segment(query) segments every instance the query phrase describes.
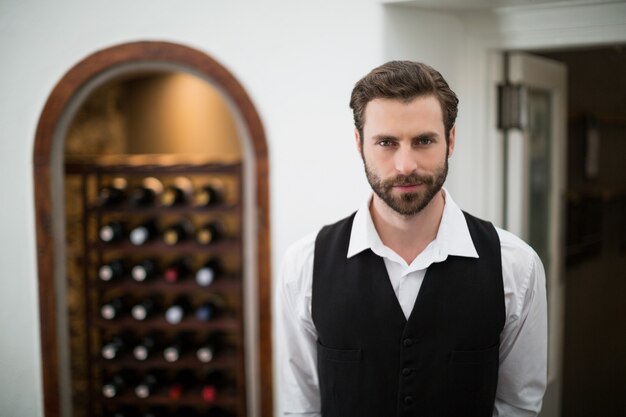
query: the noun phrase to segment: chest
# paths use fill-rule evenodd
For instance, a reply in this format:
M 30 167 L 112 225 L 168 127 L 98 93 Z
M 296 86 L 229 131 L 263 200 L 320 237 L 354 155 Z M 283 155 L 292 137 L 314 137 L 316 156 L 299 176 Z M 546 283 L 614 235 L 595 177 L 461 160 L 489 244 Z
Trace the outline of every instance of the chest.
M 503 325 L 504 313 L 502 286 L 497 285 L 501 278 L 495 275 L 489 265 L 472 258 L 450 258 L 444 262 L 432 264 L 423 274 L 423 278 L 419 280 L 419 275 L 390 278 L 383 260 L 369 251 L 350 259 L 327 272 L 324 277 L 314 276 L 314 287 L 312 303 L 313 317 L 320 340 L 324 340 L 331 346 L 352 346 L 365 344 L 367 340 L 388 333 L 398 339 L 408 328 L 426 337 L 447 340 L 454 345 L 466 348 L 491 342 Z M 409 305 L 410 314 L 406 314 L 402 304 Z

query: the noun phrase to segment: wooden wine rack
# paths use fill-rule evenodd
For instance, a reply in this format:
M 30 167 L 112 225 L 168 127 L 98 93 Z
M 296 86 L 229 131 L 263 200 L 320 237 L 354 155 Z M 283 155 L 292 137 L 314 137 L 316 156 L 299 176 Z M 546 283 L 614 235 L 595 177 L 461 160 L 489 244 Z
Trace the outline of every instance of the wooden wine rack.
M 233 416 L 246 416 L 246 378 L 244 348 L 243 297 L 244 285 L 242 195 L 242 168 L 240 163 L 226 164 L 182 164 L 168 165 L 152 164 L 138 165 L 124 164 L 106 165 L 75 163 L 66 163 L 66 175 L 80 177 L 82 208 L 82 247 L 84 251 L 81 263 L 84 297 L 83 323 L 85 335 L 83 347 L 85 366 L 87 416 L 106 417 L 113 411 L 126 407 L 136 407 L 139 411 L 155 406 L 161 407 L 169 415 L 182 407 L 191 407 L 203 416 L 212 416 L 211 408 L 220 407 Z M 158 202 L 153 205 L 138 207 L 123 203 L 109 207 L 99 205 L 96 201 L 97 192 L 114 178 L 121 177 L 136 185 L 144 177 L 154 177 L 166 184 L 179 175 L 189 178 L 196 188 L 217 177 L 227 185 L 225 200 L 213 205 L 198 207 L 190 203 L 171 207 L 160 206 Z M 105 398 L 100 391 L 104 377 L 120 370 L 131 370 L 140 376 L 148 371 L 156 371 L 171 376 L 179 370 L 189 370 L 200 376 L 213 369 L 224 371 L 233 383 L 224 393 L 219 390 L 214 401 L 207 402 L 193 388 L 179 398 L 171 398 L 162 390 L 146 398 L 138 398 L 130 389 L 113 398 Z M 104 359 L 99 351 L 104 339 L 122 332 L 134 334 L 137 339 L 153 331 L 160 331 L 171 339 L 186 334 L 198 341 L 215 332 L 223 333 L 230 349 L 221 351 L 208 364 L 198 360 L 193 352 L 186 352 L 177 362 L 166 362 L 160 354 L 140 362 L 127 352 L 113 359 Z M 209 245 L 202 245 L 191 239 L 172 246 L 157 239 L 137 247 L 126 240 L 118 243 L 99 242 L 98 233 L 101 226 L 112 219 L 128 220 L 132 223 L 154 217 L 160 227 L 176 219 L 189 218 L 197 226 L 205 221 L 217 219 L 225 223 L 227 232 L 223 238 Z M 118 281 L 105 282 L 97 278 L 98 265 L 122 256 L 137 262 L 149 257 L 161 262 L 183 256 L 192 261 L 194 269 L 210 258 L 217 257 L 227 265 L 224 276 L 205 287 L 199 285 L 190 277 L 178 283 L 168 283 L 159 276 L 145 282 L 137 282 L 127 277 Z M 190 315 L 177 324 L 170 324 L 161 315 L 139 322 L 128 315 L 114 320 L 104 320 L 97 312 L 104 301 L 114 295 L 125 295 L 137 300 L 149 295 L 157 295 L 170 300 L 179 295 L 187 295 L 194 305 L 218 295 L 228 307 L 225 313 L 209 321 L 201 321 Z

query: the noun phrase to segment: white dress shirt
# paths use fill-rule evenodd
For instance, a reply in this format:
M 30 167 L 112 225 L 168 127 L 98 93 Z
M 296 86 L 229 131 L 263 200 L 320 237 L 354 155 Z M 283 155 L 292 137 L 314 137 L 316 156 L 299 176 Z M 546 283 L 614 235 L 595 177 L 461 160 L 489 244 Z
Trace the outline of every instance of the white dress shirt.
M 545 275 L 541 261 L 533 249 L 516 236 L 496 227 L 501 245 L 503 282 L 506 314 L 505 324 L 500 338 L 499 375 L 493 416 L 536 416 L 540 409 L 546 385 L 547 325 Z M 282 415 L 316 417 L 322 416 L 318 384 L 316 343 L 317 334 L 311 315 L 312 284 L 314 249 L 317 231 L 292 245 L 287 251 L 280 272 L 277 301 L 278 321 L 277 331 L 280 374 L 279 381 L 279 396 Z M 352 227 L 347 259 L 369 248 L 383 259 L 393 288 L 406 318 L 410 315 L 428 267 L 432 264 L 445 261 L 449 255 L 478 258 L 463 213 L 445 189 L 445 207 L 436 238 L 409 265 L 395 252 L 383 244 L 376 230 L 369 211 L 370 197 L 356 213 Z

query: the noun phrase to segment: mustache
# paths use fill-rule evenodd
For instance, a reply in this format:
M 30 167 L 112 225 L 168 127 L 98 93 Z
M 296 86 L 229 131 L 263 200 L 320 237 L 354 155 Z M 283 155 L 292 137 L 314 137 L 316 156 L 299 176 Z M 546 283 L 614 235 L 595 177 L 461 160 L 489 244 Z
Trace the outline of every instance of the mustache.
M 395 186 L 412 185 L 410 184 L 422 183 L 428 185 L 432 185 L 434 181 L 433 177 L 429 176 L 424 176 L 416 174 L 412 174 L 408 175 L 399 175 L 393 178 L 388 179 L 383 182 L 383 187 L 390 188 Z

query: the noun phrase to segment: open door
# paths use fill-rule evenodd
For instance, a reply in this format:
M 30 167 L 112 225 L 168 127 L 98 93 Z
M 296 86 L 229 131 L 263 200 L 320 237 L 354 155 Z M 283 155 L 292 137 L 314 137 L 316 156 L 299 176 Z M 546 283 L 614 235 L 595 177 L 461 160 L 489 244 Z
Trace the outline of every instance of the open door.
M 505 88 L 508 92 L 501 97 L 514 97 L 508 108 L 516 110 L 513 125 L 505 126 L 504 167 L 504 226 L 527 242 L 535 249 L 542 260 L 546 271 L 548 307 L 548 386 L 541 416 L 546 417 L 560 416 L 560 402 L 562 382 L 562 361 L 564 282 L 562 278 L 563 250 L 564 201 L 566 172 L 566 114 L 567 110 L 566 93 L 567 70 L 564 65 L 554 61 L 522 53 L 510 53 L 505 56 L 507 82 Z

